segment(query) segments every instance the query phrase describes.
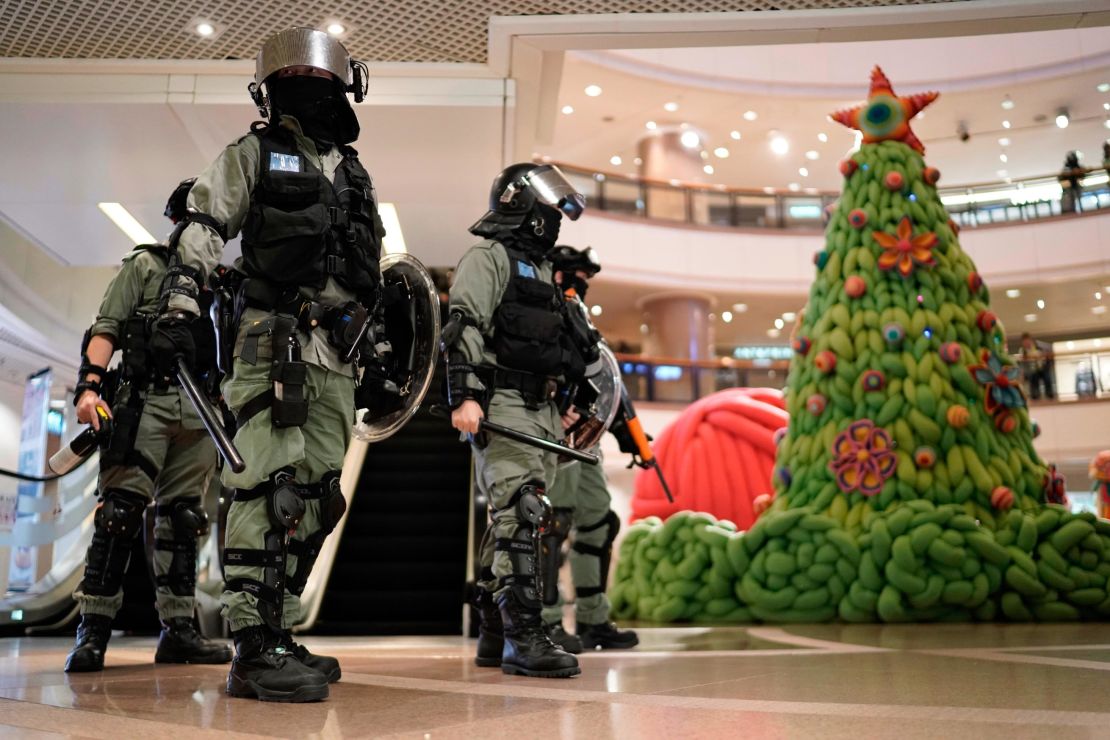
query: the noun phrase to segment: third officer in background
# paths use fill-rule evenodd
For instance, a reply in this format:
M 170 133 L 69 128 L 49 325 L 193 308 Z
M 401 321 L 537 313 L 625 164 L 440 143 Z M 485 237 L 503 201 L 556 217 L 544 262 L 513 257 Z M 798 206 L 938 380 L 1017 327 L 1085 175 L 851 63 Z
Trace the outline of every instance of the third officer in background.
M 216 263 L 227 239 L 242 233 L 242 254 L 223 293 L 235 297 L 219 314 L 221 355 L 235 358 L 222 390 L 238 421 L 235 442 L 248 465 L 241 474 L 225 469 L 224 484 L 236 490 L 227 518 L 223 607 L 234 637 L 236 653 L 227 681 L 228 694 L 272 701 L 302 702 L 325 699 L 341 672 L 337 659 L 313 654 L 293 640 L 290 630 L 300 619 L 300 598 L 324 541 L 347 509 L 339 484 L 340 470 L 350 438 L 359 370 L 377 356 L 371 341 L 381 302 L 380 246 L 383 235 L 372 179 L 349 144 L 359 136 L 359 124 L 347 94 L 360 101 L 365 93 L 365 66 L 352 60 L 342 43 L 320 31 L 295 27 L 267 38 L 259 52 L 251 94 L 267 122 L 253 125 L 250 133 L 228 147 L 198 179 L 189 197 L 190 223 L 182 234 L 159 326 L 173 340 L 196 313 L 196 281 Z
M 553 283 L 548 251 L 555 245 L 563 215 L 576 220 L 586 203 L 555 166 L 524 163 L 510 166 L 494 180 L 488 212 L 469 230 L 483 240 L 469 250 L 459 263 L 450 293 L 450 319 L 442 335 L 449 354 L 448 391 L 453 426 L 473 439 L 478 489 L 488 498 L 492 521 L 482 545 L 477 601 L 482 621 L 476 663 L 485 666 L 500 666 L 505 673 L 544 677 L 567 677 L 581 673 L 576 659 L 549 641 L 541 620 L 541 577 L 538 561 L 538 538 L 550 523 L 550 507 L 545 494 L 555 477 L 556 455 L 503 437 L 479 435 L 479 425 L 483 418 L 550 441 L 562 439 L 564 426 L 574 419 L 562 419 L 556 397 L 585 372 L 583 353 L 592 348 L 573 347 L 566 329 L 566 308 L 561 294 Z
M 638 645 L 638 637 L 633 630 L 621 630 L 609 619 L 610 605 L 606 592 L 613 545 L 620 528 L 620 519 L 610 507 L 611 498 L 602 465 L 585 465 L 576 461 L 569 461 L 561 465 L 549 495 L 553 511 L 551 547 L 558 551 L 569 536 L 574 535 L 568 558 L 575 592 L 576 634 L 569 634 L 562 625 L 563 600 L 561 592 L 557 603 L 543 609 L 543 618 L 550 638 L 570 653 L 577 654 L 584 649 L 626 649 Z M 577 334 L 600 338 L 589 317 L 585 301 L 589 280 L 602 269 L 593 248 L 582 250 L 560 244 L 550 254 L 555 282 L 563 292 L 567 303 L 568 319 L 575 325 Z M 600 445 L 589 451 L 600 456 Z

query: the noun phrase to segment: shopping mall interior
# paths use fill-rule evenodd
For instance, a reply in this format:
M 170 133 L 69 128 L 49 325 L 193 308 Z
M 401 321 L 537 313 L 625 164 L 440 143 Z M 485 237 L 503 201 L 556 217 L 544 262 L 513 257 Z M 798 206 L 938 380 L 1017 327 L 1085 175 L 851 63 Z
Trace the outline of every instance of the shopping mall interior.
M 0 0 L 0 605 L 0 737 L 165 737 L 1098 737 L 1110 732 L 1110 698 L 1097 689 L 1110 667 L 1110 13 L 1106 0 L 705 0 L 533 3 L 163 0 Z M 381 254 L 382 311 L 344 287 L 334 306 L 324 298 L 352 263 L 329 250 L 324 292 L 281 281 L 300 307 L 287 330 L 309 381 L 266 368 L 244 405 L 249 373 L 206 371 L 192 396 L 176 329 L 203 323 L 175 300 L 214 294 L 216 326 L 234 313 L 225 354 L 241 369 L 261 325 L 277 358 L 281 300 L 189 277 L 220 262 L 259 278 L 262 249 L 304 238 L 264 242 L 266 213 L 295 209 L 275 185 L 283 171 L 355 185 L 320 189 L 328 250 L 363 239 L 352 152 L 304 135 L 269 138 L 247 86 L 263 83 L 275 119 L 283 80 L 310 80 L 306 68 L 350 86 L 357 150 L 385 236 L 364 238 Z M 505 250 L 495 272 L 503 287 L 541 278 L 568 326 L 573 312 L 605 338 L 582 377 L 514 368 L 498 337 L 520 329 L 539 355 L 547 346 L 505 316 L 467 317 L 481 222 L 524 194 L 563 213 L 557 240 L 601 264 L 574 293 L 551 253 Z M 123 373 L 110 440 L 77 418 L 105 335 L 110 353 L 125 341 L 104 328 L 107 306 L 140 264 L 162 265 L 129 300 L 147 300 L 145 355 L 170 386 Z M 334 56 L 288 60 L 261 74 L 267 40 L 293 27 Z M 326 418 L 325 399 L 358 368 L 374 399 Z M 245 189 L 227 174 L 229 154 L 280 140 L 302 147 L 254 155 Z M 168 462 L 203 446 L 212 460 L 184 489 Z M 257 688 L 260 660 L 320 692 Z M 168 643 L 185 633 L 227 659 L 174 659 Z M 163 470 L 143 454 L 157 407 L 167 431 Z M 470 443 L 452 425 L 475 397 L 488 417 Z M 576 670 L 536 670 L 521 646 L 526 639 Z M 362 333 L 341 348 L 336 311 L 361 309 Z M 553 173 L 586 203 L 543 195 L 537 173 Z M 278 406 L 302 391 L 313 397 L 300 421 L 279 421 Z M 184 178 L 197 180 L 180 216 L 165 201 Z M 201 210 L 238 191 L 248 216 Z M 529 422 L 528 440 L 507 441 L 492 423 Z M 75 669 L 74 655 L 100 638 L 99 664 Z M 530 174 L 506 188 L 498 173 L 517 162 Z M 491 284 L 491 307 L 524 294 Z M 538 419 L 562 400 L 563 428 Z M 256 526 L 260 550 L 242 549 L 247 526 Z M 495 656 L 483 664 L 483 642 L 497 629 Z M 287 491 L 302 513 L 281 520 Z M 343 675 L 312 666 L 335 655 Z M 485 398 L 464 378 L 489 378 Z M 179 524 L 190 511 L 209 524 Z

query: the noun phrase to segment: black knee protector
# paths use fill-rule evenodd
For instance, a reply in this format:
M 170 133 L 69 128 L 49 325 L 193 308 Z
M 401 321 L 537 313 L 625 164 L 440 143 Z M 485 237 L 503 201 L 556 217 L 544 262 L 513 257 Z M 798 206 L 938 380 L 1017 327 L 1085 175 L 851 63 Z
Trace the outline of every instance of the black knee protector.
M 573 546 L 574 551 L 582 554 L 597 557 L 599 561 L 599 587 L 576 587 L 576 596 L 581 597 L 589 597 L 606 591 L 612 552 L 612 546 L 620 530 L 620 519 L 614 511 L 610 510 L 600 521 L 587 526 L 579 527 L 578 532 L 588 532 L 607 527 L 605 539 L 601 546 L 593 546 L 576 541 Z
M 289 543 L 289 554 L 297 556 L 297 564 L 293 575 L 288 580 L 286 588 L 292 593 L 299 596 L 303 593 L 312 568 L 319 555 L 326 538 L 332 533 L 346 511 L 347 505 L 340 488 L 340 471 L 330 471 L 324 475 L 319 483 L 305 487 L 304 499 L 320 499 L 320 529 L 302 540 L 292 539 Z
M 549 520 L 549 525 L 541 535 L 539 556 L 541 579 L 543 586 L 543 603 L 547 606 L 552 606 L 558 603 L 558 574 L 563 562 L 563 544 L 569 536 L 574 509 L 567 507 L 554 507 Z
M 157 519 L 169 518 L 174 533 L 173 539 L 155 538 L 155 549 L 172 552 L 172 559 L 167 573 L 156 575 L 156 586 L 161 587 L 168 587 L 175 596 L 191 596 L 195 592 L 196 576 L 197 545 L 199 538 L 207 534 L 209 527 L 208 516 L 202 505 L 199 497 L 178 498 L 170 503 L 157 505 L 156 514 Z
M 495 550 L 508 552 L 511 565 L 511 575 L 501 578 L 500 585 L 511 587 L 520 602 L 526 606 L 538 608 L 545 592 L 545 581 L 537 563 L 542 538 L 550 526 L 552 508 L 545 494 L 543 485 L 532 481 L 520 487 L 509 502 L 509 507 L 514 507 L 520 524 L 510 538 L 500 538 L 495 541 Z M 557 583 L 553 580 L 550 587 L 557 592 Z
M 86 558 L 86 566 L 81 588 L 86 595 L 111 596 L 119 592 L 135 540 L 143 525 L 143 516 L 148 501 L 139 493 L 110 488 L 103 493 L 94 517 L 94 533 Z

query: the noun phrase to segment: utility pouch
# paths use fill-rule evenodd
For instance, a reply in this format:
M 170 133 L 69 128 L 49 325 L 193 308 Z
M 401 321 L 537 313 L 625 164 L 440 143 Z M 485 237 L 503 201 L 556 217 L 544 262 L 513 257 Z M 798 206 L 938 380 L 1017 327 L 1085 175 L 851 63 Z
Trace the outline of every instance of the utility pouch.
M 142 314 L 136 314 L 126 320 L 123 324 L 123 335 L 121 343 L 122 355 L 121 365 L 122 377 L 137 387 L 143 387 L 148 382 L 150 375 L 149 340 L 152 317 Z
M 301 348 L 296 336 L 296 321 L 291 317 L 279 316 L 274 319 L 272 338 L 272 355 L 271 376 L 273 395 L 271 410 L 271 418 L 273 426 L 281 428 L 303 426 L 307 421 L 308 403 L 305 397 L 304 388 L 307 377 L 307 364 L 301 360 Z
M 101 468 L 106 468 L 128 464 L 131 459 L 142 414 L 142 404 L 125 404 L 113 410 L 113 422 L 112 433 L 106 444 L 101 450 Z
M 367 334 L 370 326 L 370 316 L 366 308 L 359 303 L 352 301 L 334 309 L 331 316 L 328 337 L 329 343 L 344 355 L 344 360 L 348 362 L 352 361 L 360 345 Z

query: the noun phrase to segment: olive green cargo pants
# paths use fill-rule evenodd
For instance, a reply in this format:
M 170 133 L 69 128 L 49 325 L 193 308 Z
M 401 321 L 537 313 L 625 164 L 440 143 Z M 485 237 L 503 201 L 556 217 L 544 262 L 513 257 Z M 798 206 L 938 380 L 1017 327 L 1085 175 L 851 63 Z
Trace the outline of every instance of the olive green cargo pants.
M 124 465 L 101 468 L 98 491 L 117 489 L 138 494 L 163 506 L 183 497 L 193 497 L 203 501 L 217 463 L 217 452 L 195 411 L 179 389 L 174 388 L 164 393 L 148 392 L 133 448 L 151 463 L 158 473 L 153 479 L 137 465 Z M 195 595 L 175 595 L 168 585 L 156 585 L 156 606 L 161 620 L 193 616 Z M 82 613 L 114 617 L 123 604 L 122 588 L 110 596 L 83 594 L 80 584 L 74 594 Z M 153 570 L 156 578 L 168 575 L 173 555 L 171 551 L 154 549 Z M 175 540 L 171 517 L 155 514 L 154 536 L 159 539 Z M 143 551 L 141 540 L 136 540 L 132 556 Z

